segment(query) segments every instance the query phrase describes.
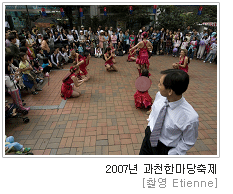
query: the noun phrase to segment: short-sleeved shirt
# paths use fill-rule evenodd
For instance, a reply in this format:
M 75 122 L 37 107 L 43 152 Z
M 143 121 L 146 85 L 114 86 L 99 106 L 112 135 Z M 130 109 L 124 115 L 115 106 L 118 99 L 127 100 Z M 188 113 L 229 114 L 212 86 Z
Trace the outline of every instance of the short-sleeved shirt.
M 29 67 L 29 64 L 27 60 L 24 64 L 22 61 L 21 61 L 19 65 L 20 70 L 21 69 L 24 69 Z M 22 73 L 24 74 L 29 74 L 30 72 L 30 70 L 27 70 Z

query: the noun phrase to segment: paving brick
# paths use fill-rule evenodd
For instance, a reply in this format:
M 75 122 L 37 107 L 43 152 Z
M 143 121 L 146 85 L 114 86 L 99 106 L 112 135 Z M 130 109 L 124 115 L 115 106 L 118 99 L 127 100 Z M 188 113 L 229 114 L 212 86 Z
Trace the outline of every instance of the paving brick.
M 96 145 L 99 146 L 109 145 L 108 140 L 96 140 Z
M 35 96 L 27 95 L 23 94 L 28 106 L 44 106 L 51 107 L 57 105 L 62 109 L 44 110 L 29 110 L 30 123 L 26 124 L 17 124 L 13 121 L 6 122 L 6 135 L 13 135 L 17 141 L 27 146 L 32 146 L 36 153 L 41 154 L 44 150 L 43 154 L 68 154 L 73 155 L 78 154 L 113 155 L 138 155 L 142 141 L 145 135 L 145 130 L 148 116 L 145 109 L 136 109 L 135 106 L 133 96 L 135 92 L 135 81 L 137 73 L 137 69 L 132 67 L 132 63 L 125 63 L 127 55 L 124 56 L 116 58 L 119 72 L 112 74 L 105 72 L 101 60 L 93 58 L 91 60 L 92 67 L 89 72 L 93 78 L 82 86 L 82 96 L 78 99 L 73 98 L 63 101 L 60 96 L 60 78 L 67 74 L 70 64 L 67 66 L 67 70 L 59 71 L 53 71 L 51 74 L 51 83 L 49 87 L 45 84 L 42 85 L 44 94 Z M 217 68 L 216 64 L 205 64 L 201 61 L 193 59 L 192 64 L 189 68 L 189 75 L 192 80 L 184 96 L 199 114 L 199 118 L 200 122 L 199 127 L 198 139 L 195 145 L 187 153 L 187 155 L 216 155 L 218 138 L 217 133 L 217 129 L 218 125 L 217 120 Z M 153 83 L 149 91 L 150 96 L 154 99 L 155 93 L 158 89 L 157 82 L 159 81 L 160 71 L 168 68 L 168 64 L 174 63 L 174 57 L 170 56 L 153 56 L 149 59 L 152 65 L 156 61 L 156 67 L 151 65 L 150 72 Z M 84 147 L 95 147 L 95 149 L 83 153 Z M 120 150 L 114 150 L 112 146 L 118 149 L 120 145 Z

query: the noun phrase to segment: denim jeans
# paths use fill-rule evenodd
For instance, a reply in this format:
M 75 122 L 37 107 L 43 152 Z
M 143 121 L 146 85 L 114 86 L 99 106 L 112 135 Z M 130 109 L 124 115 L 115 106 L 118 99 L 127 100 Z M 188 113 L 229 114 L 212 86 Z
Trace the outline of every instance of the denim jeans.
M 210 59 L 210 62 L 212 62 L 215 57 L 215 54 L 213 53 L 209 53 L 205 60 L 203 61 L 208 61 L 209 57 Z M 211 57 L 212 58 L 210 58 L 210 57 Z

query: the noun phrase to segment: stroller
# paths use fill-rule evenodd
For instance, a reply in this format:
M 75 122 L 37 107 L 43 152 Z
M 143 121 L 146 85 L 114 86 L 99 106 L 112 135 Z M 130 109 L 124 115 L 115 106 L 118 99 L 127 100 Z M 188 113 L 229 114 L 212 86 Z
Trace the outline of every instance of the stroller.
M 26 110 L 20 110 L 18 106 L 16 104 L 10 103 L 8 104 L 6 104 L 5 107 L 5 119 L 12 118 L 22 118 L 24 123 L 27 123 L 31 120 L 27 117 L 24 117 L 22 116 L 28 114 L 28 111 Z

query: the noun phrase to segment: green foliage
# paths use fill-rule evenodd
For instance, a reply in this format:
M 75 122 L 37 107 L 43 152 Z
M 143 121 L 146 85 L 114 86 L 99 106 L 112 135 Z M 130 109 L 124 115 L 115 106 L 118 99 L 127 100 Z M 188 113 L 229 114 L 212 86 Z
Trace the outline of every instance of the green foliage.
M 180 27 L 183 31 L 187 26 L 191 26 L 191 28 L 198 28 L 198 24 L 200 24 L 204 22 L 216 22 L 217 20 L 217 6 L 215 5 L 203 5 L 202 15 L 197 15 L 199 6 L 180 6 L 170 5 L 162 6 L 163 5 L 159 6 L 159 8 L 161 10 L 161 14 L 158 15 L 158 28 L 162 28 L 163 27 L 172 30 L 176 30 Z

